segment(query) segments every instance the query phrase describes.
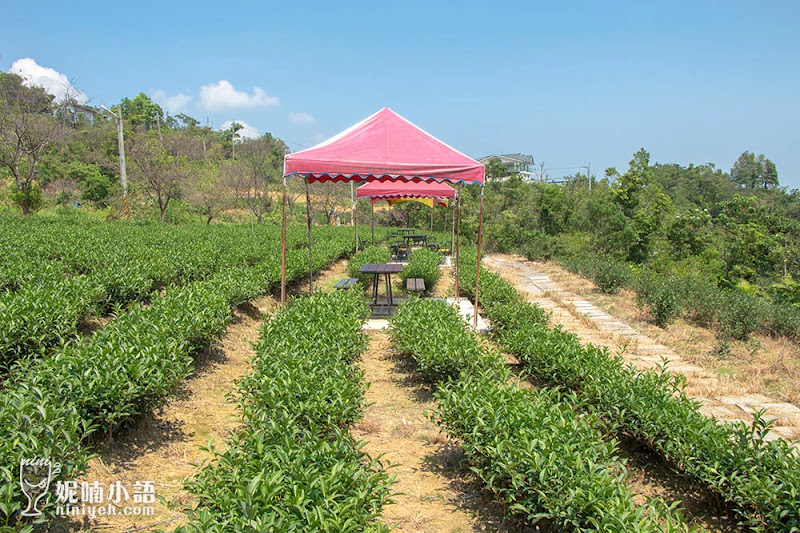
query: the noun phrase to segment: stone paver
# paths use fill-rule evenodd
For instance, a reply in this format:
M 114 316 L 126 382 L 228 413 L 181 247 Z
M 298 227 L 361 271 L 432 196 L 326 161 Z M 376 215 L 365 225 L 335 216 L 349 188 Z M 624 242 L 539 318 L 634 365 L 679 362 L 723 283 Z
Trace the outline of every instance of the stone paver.
M 687 378 L 686 393 L 694 397 L 702 403 L 701 412 L 727 423 L 752 420 L 752 413 L 765 409 L 767 418 L 776 418 L 776 424 L 766 440 L 773 440 L 777 438 L 800 439 L 800 408 L 759 394 L 745 394 L 734 396 L 722 396 L 708 395 L 719 387 L 719 381 L 716 376 L 699 366 L 686 361 L 676 352 L 644 335 L 624 321 L 610 315 L 590 302 L 564 290 L 544 273 L 537 272 L 535 264 L 521 259 L 513 260 L 505 256 L 488 255 L 484 260 L 486 266 L 512 275 L 511 282 L 533 302 L 551 313 L 551 323 L 560 325 L 566 330 L 576 332 L 583 342 L 608 347 L 612 352 L 620 354 L 628 362 L 643 370 L 652 369 L 661 365 L 663 359 L 668 359 L 668 371 L 684 374 Z M 587 332 L 587 321 L 592 330 Z

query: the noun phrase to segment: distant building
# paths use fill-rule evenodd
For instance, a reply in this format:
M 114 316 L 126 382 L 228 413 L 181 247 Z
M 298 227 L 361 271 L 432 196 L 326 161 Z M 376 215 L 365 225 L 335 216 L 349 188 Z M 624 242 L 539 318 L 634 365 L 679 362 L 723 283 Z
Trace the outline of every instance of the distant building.
M 66 118 L 73 124 L 83 123 L 87 123 L 94 125 L 96 116 L 102 116 L 100 112 L 96 109 L 73 102 L 69 104 L 65 107 Z
M 486 166 L 492 159 L 499 159 L 502 164 L 506 167 L 508 173 L 507 177 L 513 174 L 517 174 L 521 175 L 523 179 L 530 180 L 535 180 L 534 165 L 534 160 L 532 155 L 517 153 L 511 154 L 497 154 L 489 155 L 477 160 Z

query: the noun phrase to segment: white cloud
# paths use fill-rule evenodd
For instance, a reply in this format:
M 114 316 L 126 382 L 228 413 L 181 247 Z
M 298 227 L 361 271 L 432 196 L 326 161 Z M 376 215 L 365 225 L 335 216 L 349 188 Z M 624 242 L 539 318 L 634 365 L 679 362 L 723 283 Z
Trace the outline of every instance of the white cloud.
M 229 81 L 221 79 L 218 83 L 201 86 L 200 91 L 200 104 L 203 109 L 210 111 L 217 111 L 226 109 L 239 108 L 265 107 L 274 106 L 279 104 L 279 99 L 268 95 L 264 90 L 258 87 L 254 87 L 252 95 L 242 91 L 237 91 Z
M 22 77 L 25 81 L 25 85 L 41 87 L 50 94 L 54 95 L 58 101 L 62 100 L 68 95 L 72 96 L 78 103 L 84 104 L 88 102 L 88 98 L 83 92 L 76 89 L 70 82 L 67 76 L 51 68 L 39 66 L 33 58 L 22 58 L 15 61 L 12 65 L 9 71 Z
M 260 135 L 256 128 L 249 125 L 243 121 L 238 119 L 233 121 L 229 120 L 223 123 L 220 128 L 221 131 L 225 130 L 230 128 L 233 122 L 240 124 L 243 128 L 238 131 L 239 136 L 243 138 L 251 139 L 255 139 L 261 136 Z
M 308 113 L 304 112 L 289 112 L 288 116 L 291 122 L 295 124 L 313 124 L 315 121 L 314 117 Z
M 152 93 L 153 100 L 169 112 L 173 114 L 177 113 L 183 109 L 192 99 L 192 97 L 182 93 L 172 96 L 167 95 L 165 91 L 161 90 L 157 90 Z

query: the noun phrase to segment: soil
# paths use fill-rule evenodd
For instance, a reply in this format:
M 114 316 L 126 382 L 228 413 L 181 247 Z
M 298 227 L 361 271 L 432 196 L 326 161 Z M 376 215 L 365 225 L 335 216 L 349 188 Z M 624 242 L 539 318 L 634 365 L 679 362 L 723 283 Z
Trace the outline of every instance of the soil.
M 448 439 L 425 415 L 436 407 L 431 389 L 423 384 L 404 359 L 393 352 L 387 334 L 382 331 L 372 331 L 369 346 L 361 361 L 365 376 L 370 385 L 366 395 L 369 405 L 361 421 L 357 423 L 353 431 L 355 437 L 366 442 L 365 451 L 373 457 L 380 456 L 391 465 L 389 470 L 396 478 L 394 502 L 384 507 L 383 523 L 396 526 L 396 532 L 433 532 L 520 531 L 521 525 L 503 518 L 505 509 L 493 502 L 492 494 L 486 492 L 462 464 L 463 454 L 459 446 Z

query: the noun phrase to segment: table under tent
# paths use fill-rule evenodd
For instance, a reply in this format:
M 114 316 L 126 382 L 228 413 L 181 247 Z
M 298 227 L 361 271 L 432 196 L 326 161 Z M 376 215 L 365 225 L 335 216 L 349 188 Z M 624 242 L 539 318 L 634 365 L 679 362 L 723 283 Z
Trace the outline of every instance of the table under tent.
M 429 206 L 431 210 L 431 231 L 433 231 L 434 214 L 436 206 L 448 207 L 451 200 L 456 198 L 456 190 L 445 183 L 433 182 L 383 182 L 375 181 L 360 186 L 356 190 L 356 198 L 368 198 L 370 202 L 372 244 L 375 244 L 374 231 L 374 203 L 385 202 L 391 206 L 405 202 L 417 202 Z M 453 219 L 451 244 L 454 239 L 455 223 L 455 211 L 453 211 Z
M 485 170 L 483 165 L 439 140 L 390 109 L 386 107 L 314 147 L 285 156 L 284 164 L 282 218 L 281 305 L 286 303 L 286 235 L 287 179 L 297 175 L 305 180 L 307 213 L 310 287 L 313 292 L 311 218 L 308 185 L 317 182 L 388 182 L 397 184 L 420 183 L 452 183 L 458 186 L 477 184 L 481 186 L 479 210 L 478 249 L 475 295 L 475 310 L 478 300 L 482 235 L 484 178 Z M 460 202 L 457 194 L 456 211 L 455 274 L 455 295 L 458 299 L 458 267 L 460 236 Z M 358 250 L 358 229 L 356 216 L 355 241 Z M 473 318 L 477 325 L 477 311 Z

